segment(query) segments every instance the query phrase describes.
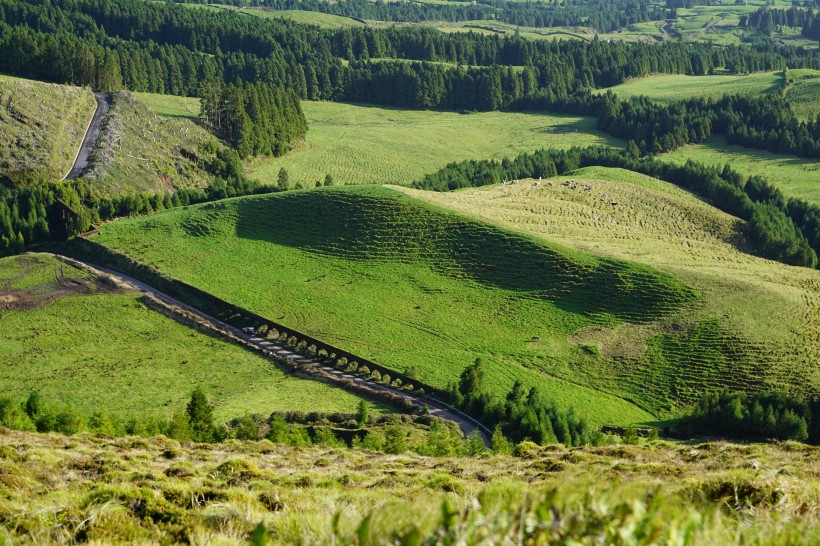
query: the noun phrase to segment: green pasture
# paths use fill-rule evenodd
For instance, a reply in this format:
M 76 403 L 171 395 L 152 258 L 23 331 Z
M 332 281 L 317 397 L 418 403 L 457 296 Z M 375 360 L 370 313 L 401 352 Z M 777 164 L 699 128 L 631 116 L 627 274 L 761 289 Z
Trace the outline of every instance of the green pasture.
M 68 406 L 86 416 L 96 412 L 104 412 L 126 418 L 149 415 L 167 417 L 183 409 L 195 387 L 201 385 L 213 400 L 218 418 L 224 420 L 250 413 L 289 410 L 354 412 L 359 400 L 356 396 L 316 381 L 300 379 L 286 373 L 275 364 L 246 350 L 196 331 L 150 309 L 142 303 L 140 294 L 99 290 L 66 294 L 56 293 L 54 270 L 62 266 L 66 279 L 89 276 L 49 256 L 31 254 L 0 259 L 0 390 L 6 395 L 22 401 L 34 389 L 55 406 Z
M 339 103 L 303 101 L 302 105 L 309 127 L 305 144 L 281 158 L 263 158 L 249 164 L 249 175 L 265 184 L 275 184 L 280 168 L 286 169 L 291 180 L 311 186 L 330 173 L 336 184 L 407 184 L 456 160 L 513 157 L 521 152 L 555 146 L 564 148 L 597 144 L 623 146 L 623 142 L 598 131 L 592 118 L 530 113 L 487 112 L 467 114 L 396 109 Z

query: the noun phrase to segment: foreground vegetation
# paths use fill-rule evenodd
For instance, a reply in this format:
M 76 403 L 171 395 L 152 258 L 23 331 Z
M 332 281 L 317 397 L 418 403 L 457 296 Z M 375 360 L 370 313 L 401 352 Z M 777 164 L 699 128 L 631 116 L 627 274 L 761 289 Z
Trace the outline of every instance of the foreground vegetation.
M 319 382 L 294 377 L 285 373 L 272 362 L 233 345 L 200 333 L 150 309 L 143 304 L 138 293 L 127 293 L 99 284 L 87 274 L 48 256 L 26 255 L 0 259 L 0 352 L 3 362 L 0 385 L 3 394 L 21 403 L 32 391 L 38 391 L 57 413 L 68 408 L 84 420 L 99 411 L 125 422 L 135 418 L 170 418 L 183 408 L 194 385 L 203 385 L 216 405 L 215 416 L 221 421 L 251 413 L 293 410 L 336 412 L 354 412 L 359 401 L 357 397 Z M 83 279 L 79 286 L 56 282 L 55 272 L 61 269 L 65 280 Z
M 514 456 L 447 459 L 389 455 L 328 447 L 296 448 L 277 446 L 267 441 L 195 446 L 163 438 L 118 438 L 84 435 L 69 437 L 4 431 L 0 436 L 0 541 L 45 543 L 98 542 L 193 542 L 299 544 L 440 544 L 490 542 L 496 544 L 549 543 L 712 544 L 806 544 L 820 539 L 816 510 L 818 450 L 795 443 L 742 446 L 718 443 L 683 445 L 654 442 L 647 445 L 568 449 L 521 444 Z

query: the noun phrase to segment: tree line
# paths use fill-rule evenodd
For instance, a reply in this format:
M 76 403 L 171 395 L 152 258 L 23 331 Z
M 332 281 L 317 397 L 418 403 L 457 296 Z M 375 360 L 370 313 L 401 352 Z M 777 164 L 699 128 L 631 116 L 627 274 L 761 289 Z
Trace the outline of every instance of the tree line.
M 578 2 L 566 2 L 561 4 L 546 2 L 516 2 L 505 0 L 479 0 L 474 3 L 460 3 L 437 4 L 356 0 L 344 0 L 337 2 L 322 0 L 229 0 L 226 4 L 256 7 L 263 6 L 278 10 L 296 10 L 320 12 L 363 20 L 373 20 L 393 22 L 447 21 L 452 22 L 486 20 L 493 20 L 526 27 L 545 28 L 557 26 L 583 26 L 593 28 L 600 32 L 613 32 L 635 23 L 661 20 L 666 17 L 666 10 L 644 0 L 589 0 Z
M 676 425 L 676 433 L 687 436 L 703 435 L 724 437 L 743 440 L 794 440 L 820 445 L 820 398 L 800 398 L 791 396 L 781 392 L 764 392 L 753 394 L 737 392 L 722 391 L 706 393 L 693 410 Z
M 583 167 L 598 166 L 623 168 L 667 181 L 698 194 L 718 209 L 746 221 L 746 236 L 754 254 L 788 264 L 813 268 L 817 267 L 820 250 L 820 207 L 799 199 L 786 200 L 780 191 L 760 177 L 746 177 L 733 170 L 727 165 L 722 169 L 701 165 L 690 160 L 683 165 L 670 164 L 651 157 L 641 158 L 638 146 L 632 140 L 625 151 L 601 147 L 573 148 L 569 150 L 541 150 L 531 153 L 525 153 L 512 160 L 472 160 L 450 164 L 437 172 L 428 175 L 413 184 L 417 188 L 438 191 L 448 191 L 460 188 L 500 183 L 504 180 L 527 178 L 549 177 L 567 173 Z
M 465 438 L 458 426 L 429 416 L 371 416 L 366 402 L 361 399 L 356 414 L 303 414 L 299 412 L 275 413 L 266 418 L 257 414 L 234 418 L 223 424 L 217 423 L 214 416 L 215 407 L 201 387 L 195 387 L 185 407 L 168 418 L 142 415 L 125 419 L 103 412 L 95 412 L 87 418 L 69 407 L 61 407 L 34 390 L 21 404 L 7 396 L 0 397 L 0 427 L 45 433 L 54 432 L 71 435 L 84 431 L 111 436 L 155 436 L 161 434 L 176 440 L 206 443 L 219 443 L 229 439 L 244 441 L 269 440 L 274 443 L 297 447 L 320 445 L 334 447 L 353 447 L 399 455 L 411 450 L 425 456 L 476 456 L 487 452 L 484 442 L 478 434 Z M 496 438 L 497 453 L 509 453 L 512 447 L 501 438 Z M 418 425 L 426 426 L 426 432 L 420 436 L 412 431 Z
M 568 447 L 597 443 L 602 440 L 600 433 L 573 412 L 560 410 L 535 387 L 528 389 L 518 380 L 504 398 L 490 393 L 487 389 L 485 374 L 485 365 L 482 359 L 476 359 L 473 364 L 466 367 L 461 374 L 457 383 L 451 385 L 448 389 L 450 400 L 454 405 L 478 420 L 483 424 L 496 430 L 493 439 L 494 444 L 502 444 L 502 437 L 514 442 L 531 441 L 541 445 L 548 445 L 561 443 Z
M 264 119 L 259 83 L 288 88 L 300 98 L 367 102 L 409 108 L 468 110 L 552 110 L 599 116 L 599 126 L 612 134 L 634 138 L 644 152 L 655 153 L 723 132 L 732 143 L 815 158 L 820 154 L 817 123 L 797 121 L 782 97 L 755 98 L 695 99 L 675 105 L 656 105 L 643 98 L 620 102 L 590 93 L 588 89 L 613 86 L 629 78 L 655 73 L 707 74 L 722 66 L 736 72 L 820 66 L 820 55 L 796 49 L 765 46 L 716 48 L 707 45 L 676 43 L 656 45 L 577 41 L 553 42 L 464 34 L 449 35 L 430 29 L 412 28 L 323 30 L 291 23 L 128 0 L 55 0 L 47 7 L 14 0 L 0 0 L 0 70 L 29 77 L 80 84 L 126 86 L 135 90 L 196 95 L 206 98 L 206 111 L 219 131 L 238 147 L 242 157 L 259 152 L 281 153 L 288 145 L 279 136 L 267 134 L 263 123 L 253 123 L 248 108 Z M 280 125 L 290 139 L 303 134 L 303 121 L 295 103 L 288 98 L 290 116 Z M 452 68 L 428 62 L 372 62 L 371 57 L 457 62 L 470 66 Z M 236 116 L 220 116 L 219 112 L 235 112 Z
M 765 6 L 747 15 L 740 16 L 739 27 L 755 28 L 768 36 L 782 27 L 801 28 L 801 34 L 807 38 L 814 40 L 820 40 L 820 15 L 810 8 L 806 9 L 795 6 L 785 9 L 781 9 Z
M 299 140 L 304 138 L 308 127 L 297 96 L 293 91 L 271 86 L 260 82 L 244 84 L 241 80 L 234 84 L 225 85 L 219 80 L 214 80 L 205 84 L 201 100 L 201 113 L 212 130 L 232 146 L 242 159 L 251 156 L 267 155 L 280 156 L 287 152 Z
M 217 149 L 216 143 L 207 143 L 203 155 L 203 162 L 211 180 L 206 188 L 181 188 L 172 193 L 129 192 L 111 196 L 101 195 L 92 183 L 81 179 L 68 182 L 57 182 L 35 178 L 12 181 L 0 176 L 0 257 L 20 253 L 28 245 L 50 241 L 64 240 L 87 231 L 92 224 L 116 218 L 147 214 L 181 206 L 249 194 L 276 191 L 274 187 L 260 187 L 258 183 L 245 177 L 243 165 L 236 151 L 228 148 Z

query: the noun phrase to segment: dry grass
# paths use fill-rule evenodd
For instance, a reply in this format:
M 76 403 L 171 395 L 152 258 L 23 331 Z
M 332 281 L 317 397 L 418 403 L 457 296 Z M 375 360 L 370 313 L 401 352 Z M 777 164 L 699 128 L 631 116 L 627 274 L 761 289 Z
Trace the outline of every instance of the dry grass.
M 265 442 L 186 446 L 165 438 L 111 438 L 86 435 L 71 437 L 0 431 L 0 543 L 173 542 L 243 544 L 260 522 L 264 523 L 269 544 L 411 544 L 411 534 L 432 544 L 516 544 L 520 535 L 526 543 L 701 544 L 807 544 L 818 538 L 820 454 L 817 449 L 795 444 L 745 446 L 719 443 L 680 446 L 659 441 L 645 445 L 578 448 L 519 446 L 518 457 L 430 458 L 411 455 L 393 456 L 358 450 L 319 447 L 290 448 Z

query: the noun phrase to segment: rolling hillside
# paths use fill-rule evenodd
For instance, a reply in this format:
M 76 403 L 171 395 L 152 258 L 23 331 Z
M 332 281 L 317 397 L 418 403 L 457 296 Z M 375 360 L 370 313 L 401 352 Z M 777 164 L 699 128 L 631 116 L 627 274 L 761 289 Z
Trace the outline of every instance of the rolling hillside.
M 735 251 L 739 223 L 675 188 L 641 176 L 599 183 L 594 175 L 596 189 L 555 190 L 567 195 L 567 201 L 535 201 L 539 190 L 503 186 L 472 192 L 441 194 L 408 191 L 413 198 L 379 187 L 308 191 L 226 201 L 104 226 L 98 241 L 224 298 L 401 371 L 411 369 L 425 381 L 445 388 L 474 357 L 485 357 L 491 365 L 492 384 L 505 393 L 515 377 L 537 385 L 564 407 L 571 406 L 592 422 L 622 422 L 639 414 L 603 391 L 631 400 L 650 412 L 663 416 L 694 400 L 710 385 L 757 389 L 772 386 L 817 389 L 820 383 L 812 364 L 818 353 L 818 281 L 816 272 L 775 265 Z M 422 203 L 421 198 L 481 217 L 481 223 Z M 494 216 L 506 202 L 514 222 Z M 669 244 L 675 245 L 672 264 L 662 259 Z M 556 230 L 550 222 L 566 222 L 566 233 Z M 779 279 L 786 272 L 795 272 L 789 282 Z M 660 202 L 664 214 L 649 214 Z M 750 296 L 761 296 L 752 308 Z M 471 195 L 481 204 L 469 204 Z
M 150 95 L 144 100 L 142 95 L 122 92 L 115 95 L 113 104 L 104 124 L 96 148 L 91 158 L 92 168 L 86 177 L 104 192 L 112 194 L 128 191 L 141 191 L 162 192 L 190 186 L 204 187 L 207 183 L 207 176 L 201 163 L 202 147 L 205 142 L 216 139 L 186 115 L 168 114 L 168 102 L 179 105 L 175 108 L 183 108 L 190 105 L 190 99 L 168 97 L 164 103 Z M 157 101 L 160 107 L 159 113 L 149 105 Z
M 68 173 L 88 125 L 96 108 L 96 103 L 90 89 L 52 84 L 0 75 L 0 177 L 6 176 L 15 181 L 25 178 L 30 173 L 60 179 Z
M 296 378 L 287 374 L 271 362 L 234 345 L 221 341 L 182 325 L 148 308 L 142 301 L 139 293 L 117 290 L 96 281 L 86 273 L 45 255 L 23 255 L 0 260 L 0 392 L 20 402 L 34 389 L 56 407 L 69 407 L 85 416 L 100 411 L 125 419 L 150 416 L 166 418 L 183 409 L 194 387 L 201 385 L 215 401 L 217 418 L 225 420 L 252 412 L 267 414 L 273 411 L 297 410 L 355 412 L 359 398 L 319 382 Z M 67 282 L 55 280 L 55 272 L 61 269 Z
M 634 396 L 655 396 L 693 397 L 714 383 L 741 389 L 773 387 L 816 392 L 820 389 L 820 375 L 814 363 L 820 355 L 820 272 L 791 267 L 750 256 L 737 249 L 743 247 L 742 222 L 707 205 L 671 184 L 619 169 L 591 168 L 535 185 L 534 181 L 521 181 L 511 186 L 495 186 L 443 194 L 404 189 L 409 194 L 489 222 L 593 254 L 642 263 L 674 276 L 699 294 L 698 304 L 675 316 L 673 320 L 650 326 L 619 325 L 614 328 L 591 327 L 574 332 L 575 342 L 595 346 L 613 362 L 588 380 L 602 388 L 634 383 Z M 573 372 L 590 374 L 580 367 Z

